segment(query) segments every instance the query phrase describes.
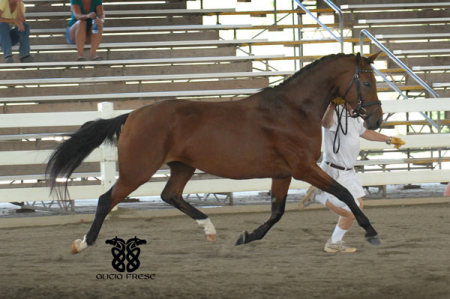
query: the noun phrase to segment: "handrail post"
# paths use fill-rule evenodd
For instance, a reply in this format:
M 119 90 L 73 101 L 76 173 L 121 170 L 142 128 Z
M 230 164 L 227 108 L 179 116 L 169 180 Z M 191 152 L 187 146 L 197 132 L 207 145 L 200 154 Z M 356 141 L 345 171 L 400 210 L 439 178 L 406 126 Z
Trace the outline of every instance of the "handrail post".
M 103 192 L 107 192 L 114 184 L 116 179 L 116 149 L 112 146 L 104 143 L 100 146 L 101 154 L 101 162 L 100 162 L 102 185 Z M 98 104 L 99 116 L 105 119 L 114 117 L 113 113 L 114 109 L 113 107 L 113 103 L 109 102 L 103 102 Z
M 340 40 L 341 53 L 344 53 L 344 31 L 343 14 L 341 9 L 335 5 L 332 1 L 328 0 L 324 0 L 325 3 L 330 7 L 338 14 L 339 18 L 339 22 Z
M 328 5 L 339 14 L 340 22 L 340 31 L 341 36 L 340 37 L 333 33 L 331 29 L 320 21 L 319 18 L 312 14 L 300 1 L 301 0 L 295 0 L 296 4 L 304 11 L 310 16 L 324 29 L 331 34 L 333 38 L 340 42 L 341 48 L 341 52 L 343 52 L 343 45 L 344 41 L 343 34 L 343 29 L 342 12 L 338 7 L 334 5 L 335 4 L 330 5 L 331 2 L 327 1 L 324 2 Z
M 361 54 L 363 51 L 363 41 L 364 43 L 363 37 L 364 35 L 370 39 L 377 47 L 389 56 L 392 60 L 409 74 L 413 79 L 427 90 L 433 97 L 438 98 L 439 96 L 431 87 L 418 76 L 405 64 L 398 58 L 388 49 L 375 38 L 370 32 L 363 28 L 360 32 L 360 48 Z
M 277 0 L 274 0 L 274 25 L 277 25 Z

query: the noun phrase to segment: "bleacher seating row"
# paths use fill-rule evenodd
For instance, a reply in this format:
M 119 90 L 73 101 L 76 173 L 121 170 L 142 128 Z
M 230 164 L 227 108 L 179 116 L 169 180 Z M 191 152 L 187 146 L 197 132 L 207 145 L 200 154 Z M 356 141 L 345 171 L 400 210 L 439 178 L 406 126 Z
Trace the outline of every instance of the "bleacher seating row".
M 431 1 L 415 0 L 411 1 L 395 0 L 379 0 L 372 2 L 357 0 L 347 0 L 340 6 L 344 13 L 346 26 L 352 24 L 352 37 L 358 37 L 360 29 L 366 29 L 402 60 L 409 67 L 417 70 L 421 67 L 446 65 L 450 64 L 450 53 L 448 45 L 450 34 L 450 1 Z M 448 90 L 441 83 L 449 82 L 450 74 L 443 72 L 430 74 L 430 70 L 422 69 L 419 74 L 429 85 L 433 85 L 441 96 L 449 96 Z M 412 83 L 407 75 L 403 84 L 407 85 Z M 389 67 L 395 66 L 391 61 L 387 61 Z M 371 50 L 376 51 L 376 47 L 372 45 Z

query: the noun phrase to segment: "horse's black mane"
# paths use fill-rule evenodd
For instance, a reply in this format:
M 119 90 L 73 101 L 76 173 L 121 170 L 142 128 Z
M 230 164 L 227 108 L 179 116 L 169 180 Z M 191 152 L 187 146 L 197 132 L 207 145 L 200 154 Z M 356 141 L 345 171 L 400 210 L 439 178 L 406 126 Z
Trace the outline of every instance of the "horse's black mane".
M 354 54 L 348 54 L 341 53 L 337 54 L 331 54 L 323 57 L 314 61 L 306 66 L 302 68 L 294 74 L 279 84 L 275 86 L 271 87 L 267 87 L 262 90 L 270 90 L 284 86 L 290 82 L 294 79 L 309 71 L 315 67 L 319 64 L 326 61 L 331 60 L 337 59 L 343 57 L 354 56 Z

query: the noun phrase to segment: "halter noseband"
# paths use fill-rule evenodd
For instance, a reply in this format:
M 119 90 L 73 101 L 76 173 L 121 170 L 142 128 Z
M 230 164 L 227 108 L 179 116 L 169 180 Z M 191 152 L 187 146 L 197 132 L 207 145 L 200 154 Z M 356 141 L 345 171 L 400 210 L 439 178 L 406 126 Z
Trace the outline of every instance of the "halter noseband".
M 356 82 L 357 100 L 357 105 L 353 111 L 350 116 L 353 118 L 360 117 L 364 118 L 369 116 L 379 109 L 378 108 L 373 111 L 368 115 L 365 107 L 369 107 L 375 105 L 381 106 L 381 101 L 378 100 L 370 102 L 364 103 L 362 97 L 361 91 L 359 73 L 372 73 L 373 71 L 372 69 L 368 70 L 360 69 L 359 66 L 359 61 L 357 56 L 356 61 L 356 65 L 355 72 L 342 98 L 347 102 L 345 98 L 348 93 L 354 82 Z

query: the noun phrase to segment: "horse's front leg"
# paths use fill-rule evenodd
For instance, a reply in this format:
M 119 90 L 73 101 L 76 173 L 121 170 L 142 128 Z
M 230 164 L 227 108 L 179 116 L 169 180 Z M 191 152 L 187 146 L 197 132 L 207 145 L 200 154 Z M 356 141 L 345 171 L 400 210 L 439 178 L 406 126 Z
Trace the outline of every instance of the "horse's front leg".
M 272 200 L 271 215 L 269 219 L 251 233 L 249 233 L 246 231 L 241 234 L 237 241 L 235 245 L 239 245 L 248 243 L 255 240 L 259 240 L 263 238 L 273 225 L 279 221 L 284 213 L 285 209 L 286 198 L 291 180 L 291 177 L 287 178 L 281 179 L 273 179 L 272 181 L 271 196 Z
M 365 237 L 368 242 L 373 245 L 378 245 L 382 243 L 376 231 L 371 224 L 369 220 L 357 205 L 350 192 L 344 187 L 333 179 L 315 163 L 312 167 L 298 176 L 293 175 L 295 179 L 302 180 L 307 182 L 335 196 L 346 204 L 350 209 L 358 223 L 366 232 Z

